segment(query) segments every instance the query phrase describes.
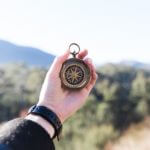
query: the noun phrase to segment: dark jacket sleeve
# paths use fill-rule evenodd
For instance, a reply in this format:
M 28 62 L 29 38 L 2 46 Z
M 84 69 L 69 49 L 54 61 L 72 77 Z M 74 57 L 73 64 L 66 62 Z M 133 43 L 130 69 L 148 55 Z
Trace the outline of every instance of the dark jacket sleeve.
M 7 123 L 1 128 L 0 129 L 0 150 L 55 150 L 55 148 L 52 140 L 48 134 L 41 126 L 36 123 L 29 120 L 21 119 L 22 118 L 18 119 L 17 119 L 10 121 Z

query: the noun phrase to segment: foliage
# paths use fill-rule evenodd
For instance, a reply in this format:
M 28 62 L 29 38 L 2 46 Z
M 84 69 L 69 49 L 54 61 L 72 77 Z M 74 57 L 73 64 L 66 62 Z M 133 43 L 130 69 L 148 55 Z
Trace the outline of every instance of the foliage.
M 28 107 L 34 103 L 38 100 L 38 97 L 41 87 L 46 71 L 45 69 L 41 68 L 30 68 L 27 66 L 23 64 L 17 64 L 15 65 L 7 65 L 1 66 L 0 71 L 0 122 L 8 120 L 17 116 L 22 109 Z
M 149 143 L 150 135 L 150 118 L 148 117 L 141 122 L 140 123 L 131 125 L 119 138 L 114 141 L 110 142 L 106 144 L 104 150 L 135 150 L 149 150 L 150 148 L 150 141 Z
M 91 94 L 90 95 L 86 104 L 80 111 L 65 123 L 63 133 L 63 138 L 59 143 L 55 140 L 57 149 L 62 150 L 85 150 L 102 150 L 104 146 L 107 142 L 116 138 L 133 123 L 137 123 L 150 114 L 150 92 L 150 72 L 145 70 L 137 69 L 125 66 L 119 65 L 107 64 L 107 65 L 97 68 L 97 70 L 99 77 L 97 82 Z M 14 65 L 4 65 L 0 67 L 0 122 L 8 120 L 17 116 L 22 109 L 28 107 L 37 101 L 43 80 L 47 70 L 43 68 L 35 68 L 27 66 L 23 64 L 16 64 Z

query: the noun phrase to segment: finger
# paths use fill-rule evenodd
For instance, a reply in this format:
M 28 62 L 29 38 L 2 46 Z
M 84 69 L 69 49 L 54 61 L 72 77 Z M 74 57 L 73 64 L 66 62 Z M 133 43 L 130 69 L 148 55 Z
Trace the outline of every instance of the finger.
M 54 73 L 59 74 L 60 71 L 63 63 L 68 59 L 70 52 L 68 49 L 66 52 L 65 50 L 65 53 L 60 56 L 56 57 L 52 65 L 49 70 L 49 72 L 56 72 Z
M 68 59 L 70 52 L 69 48 L 66 52 L 65 50 L 65 53 L 61 55 L 56 58 L 56 63 L 58 64 L 61 63 L 59 64 L 65 63 L 63 62 L 67 60 L 65 59 Z
M 86 63 L 89 67 L 91 71 L 91 77 L 90 81 L 86 87 L 89 92 L 90 92 L 93 87 L 95 84 L 98 77 L 96 71 L 96 69 L 93 63 L 92 64 L 92 60 L 89 58 L 88 57 L 85 61 Z
M 87 51 L 86 49 L 82 51 L 78 54 L 78 58 L 81 59 L 82 59 L 88 55 L 88 50 Z
M 84 59 L 84 61 L 91 69 L 91 66 L 92 62 L 93 62 L 91 58 L 88 57 Z
M 88 86 L 87 85 L 87 90 L 90 92 L 96 83 L 98 76 L 96 72 L 94 71 L 92 71 L 92 78 Z

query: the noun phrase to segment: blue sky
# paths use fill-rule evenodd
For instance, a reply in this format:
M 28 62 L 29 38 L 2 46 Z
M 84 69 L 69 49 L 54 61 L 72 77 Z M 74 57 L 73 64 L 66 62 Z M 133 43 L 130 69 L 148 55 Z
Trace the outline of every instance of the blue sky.
M 26 45 L 39 48 L 51 53 L 58 55 L 64 51 L 68 46 L 71 42 L 75 42 L 79 43 L 82 49 L 85 48 L 89 49 L 89 55 L 93 58 L 94 62 L 98 64 L 108 62 L 117 62 L 123 60 L 136 60 L 150 63 L 150 0 L 0 0 L 0 39 L 10 41 L 20 45 Z

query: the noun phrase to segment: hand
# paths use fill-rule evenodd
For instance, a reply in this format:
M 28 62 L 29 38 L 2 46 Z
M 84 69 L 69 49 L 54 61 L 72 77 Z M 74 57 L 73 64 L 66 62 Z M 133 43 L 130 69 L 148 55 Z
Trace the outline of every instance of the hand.
M 84 59 L 87 56 L 88 52 L 89 51 L 85 50 L 79 53 L 78 58 L 83 59 L 86 64 L 88 65 L 91 71 L 91 79 L 87 86 L 81 90 L 75 91 L 64 89 L 63 89 L 61 85 L 61 81 L 59 75 L 62 65 L 68 58 L 70 53 L 69 50 L 62 55 L 56 58 L 48 72 L 45 79 L 40 95 L 39 101 L 37 105 L 40 105 L 45 106 L 52 110 L 57 114 L 60 119 L 62 123 L 80 108 L 85 102 L 91 90 L 95 84 L 97 77 L 96 71 L 94 66 L 92 63 L 91 59 L 89 58 Z

